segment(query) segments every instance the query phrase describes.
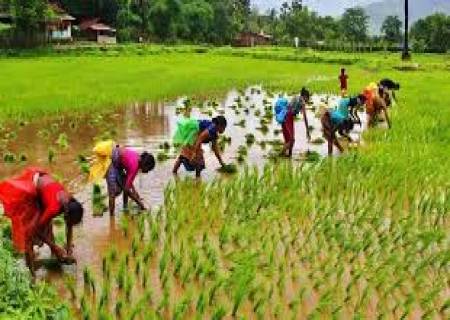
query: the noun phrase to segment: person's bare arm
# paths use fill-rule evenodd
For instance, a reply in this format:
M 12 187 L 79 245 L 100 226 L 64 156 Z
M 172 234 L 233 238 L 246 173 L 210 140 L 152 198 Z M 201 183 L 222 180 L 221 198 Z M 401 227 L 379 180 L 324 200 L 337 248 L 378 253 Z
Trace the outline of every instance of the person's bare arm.
M 217 144 L 216 141 L 213 141 L 212 144 L 212 149 L 215 155 L 222 167 L 225 166 L 225 163 L 224 163 L 222 158 Z
M 50 238 L 47 233 L 38 232 L 38 236 L 44 243 L 48 245 L 52 252 L 52 253 L 56 255 L 59 260 L 64 261 L 73 261 L 75 260 L 67 255 L 71 255 L 67 253 L 66 253 L 64 249 L 57 245 L 56 244 L 53 239 Z M 69 236 L 72 237 L 72 235 Z
M 306 134 L 309 142 L 311 140 L 311 136 L 309 130 L 309 126 L 307 117 L 306 108 L 307 107 L 303 106 L 302 109 L 303 116 L 306 129 Z
M 339 142 L 337 138 L 336 133 L 338 131 L 338 127 L 336 126 L 332 126 L 331 129 L 331 139 L 334 145 L 338 148 L 340 152 L 343 152 L 344 150 L 340 143 Z
M 25 253 L 25 260 L 28 267 L 33 278 L 35 275 L 34 258 L 33 245 L 31 239 L 30 240 L 26 242 Z
M 386 106 L 383 109 L 383 110 L 387 124 L 389 129 L 391 128 L 391 124 L 390 120 Z
M 135 189 L 133 185 L 131 187 L 122 189 L 124 190 L 122 191 L 127 194 L 127 196 L 133 200 L 139 207 L 141 210 L 145 210 L 146 209 L 144 204 L 143 203 L 139 194 Z
M 196 142 L 194 146 L 195 154 L 197 154 L 200 150 L 202 143 L 208 139 L 209 138 L 209 134 L 208 130 L 203 130 L 205 131 L 201 132 L 197 138 Z
M 66 223 L 66 251 L 68 256 L 72 256 L 73 254 L 73 226 L 71 225 L 67 225 Z

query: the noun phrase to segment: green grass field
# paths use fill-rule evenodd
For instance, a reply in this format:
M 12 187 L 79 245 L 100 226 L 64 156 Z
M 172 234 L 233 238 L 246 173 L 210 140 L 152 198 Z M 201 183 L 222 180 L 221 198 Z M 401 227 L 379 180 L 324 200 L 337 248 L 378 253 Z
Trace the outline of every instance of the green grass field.
M 155 246 L 159 255 L 160 276 L 174 282 L 172 272 L 178 257 L 187 269 L 191 268 L 185 250 L 200 250 L 200 260 L 204 268 L 216 268 L 212 279 L 206 276 L 172 305 L 174 314 L 189 305 L 194 309 L 204 295 L 217 285 L 228 298 L 204 312 L 209 315 L 224 312 L 228 315 L 242 306 L 262 318 L 269 313 L 274 318 L 289 313 L 289 318 L 296 319 L 305 301 L 316 295 L 318 301 L 308 313 L 311 319 L 338 317 L 371 318 L 367 312 L 373 302 L 369 297 L 378 297 L 374 318 L 396 319 L 418 314 L 425 318 L 449 318 L 449 220 L 450 160 L 450 76 L 448 55 L 416 55 L 413 61 L 419 63 L 419 70 L 399 72 L 399 55 L 321 53 L 270 48 L 253 50 L 221 48 L 203 53 L 170 51 L 144 55 L 134 52 L 121 55 L 115 51 L 0 59 L 0 119 L 7 121 L 17 118 L 62 112 L 82 112 L 94 109 L 103 110 L 132 101 L 154 100 L 194 94 L 205 95 L 221 93 L 233 87 L 259 83 L 267 86 L 292 91 L 306 85 L 315 91 L 337 92 L 337 78 L 342 62 L 347 65 L 352 93 L 371 82 L 388 76 L 400 82 L 399 105 L 392 110 L 393 130 L 375 129 L 365 133 L 365 146 L 340 158 L 331 158 L 305 171 L 288 166 L 270 167 L 260 178 L 253 173 L 199 189 L 197 197 L 189 197 L 192 185 L 182 183 L 166 192 L 171 195 L 166 204 L 167 221 L 160 221 L 155 225 L 168 233 L 165 240 Z M 298 294 L 288 298 L 282 294 L 285 283 L 298 276 L 302 279 Z M 339 279 L 347 270 L 350 274 L 345 286 Z M 297 276 L 290 267 L 292 262 L 303 273 Z M 231 272 L 222 269 L 227 262 L 235 267 Z M 260 264 L 271 266 L 272 270 L 260 270 Z M 195 201 L 197 209 L 190 210 L 189 201 Z M 203 245 L 192 240 L 203 238 Z M 85 306 L 87 311 L 98 306 Z

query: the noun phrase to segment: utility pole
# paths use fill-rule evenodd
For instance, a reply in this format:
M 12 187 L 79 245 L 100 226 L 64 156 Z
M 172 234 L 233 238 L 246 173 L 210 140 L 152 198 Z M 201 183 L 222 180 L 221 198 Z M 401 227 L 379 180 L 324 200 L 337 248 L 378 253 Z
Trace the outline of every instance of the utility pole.
M 405 20 L 404 35 L 404 45 L 402 55 L 402 59 L 404 60 L 408 60 L 412 57 L 411 56 L 409 52 L 409 1 L 405 0 L 404 7 Z

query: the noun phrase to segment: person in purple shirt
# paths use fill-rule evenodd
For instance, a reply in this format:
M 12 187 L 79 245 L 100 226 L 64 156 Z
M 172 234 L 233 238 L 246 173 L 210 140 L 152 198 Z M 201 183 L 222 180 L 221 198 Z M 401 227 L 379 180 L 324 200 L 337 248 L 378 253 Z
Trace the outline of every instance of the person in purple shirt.
M 145 210 L 145 207 L 139 194 L 134 187 L 134 181 L 139 171 L 147 173 L 155 168 L 155 159 L 150 153 L 144 152 L 139 155 L 135 150 L 124 147 L 116 146 L 112 152 L 112 162 L 106 174 L 106 178 L 109 198 L 109 211 L 111 216 L 114 215 L 115 209 L 115 200 L 123 191 L 123 205 L 126 210 L 128 203 L 128 198 L 131 198 L 138 205 L 141 210 Z

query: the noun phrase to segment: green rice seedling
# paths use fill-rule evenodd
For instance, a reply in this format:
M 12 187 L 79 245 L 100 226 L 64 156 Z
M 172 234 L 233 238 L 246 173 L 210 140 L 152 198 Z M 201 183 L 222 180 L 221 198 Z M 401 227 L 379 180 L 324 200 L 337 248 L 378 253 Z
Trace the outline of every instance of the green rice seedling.
M 83 270 L 83 279 L 85 287 L 85 289 L 90 289 L 93 294 L 97 293 L 96 292 L 95 279 L 92 273 L 92 272 L 88 266 L 85 266 Z
M 245 119 L 241 119 L 241 120 L 233 125 L 243 128 L 245 128 L 246 124 L 246 120 Z
M 133 257 L 136 257 L 137 253 L 139 249 L 139 240 L 137 236 L 134 236 L 131 245 L 131 252 Z
M 152 256 L 153 257 L 155 252 L 155 248 L 153 243 L 151 242 L 149 242 L 145 244 L 143 251 L 143 261 L 146 265 Z
M 159 270 L 160 278 L 162 278 L 165 273 L 166 270 L 168 265 L 169 260 L 169 256 L 168 251 L 165 246 L 165 248 L 164 251 L 160 259 L 159 266 Z
M 123 311 L 124 307 L 124 302 L 122 300 L 118 300 L 115 305 L 114 310 L 114 312 L 117 318 L 122 318 L 124 313 Z
M 255 109 L 254 116 L 256 117 L 260 117 L 261 115 L 261 110 L 257 109 L 256 111 Z
M 191 298 L 188 296 L 186 296 L 180 301 L 181 302 L 174 307 L 173 318 L 171 319 L 175 320 L 179 320 L 184 318 L 187 311 L 191 303 Z
M 183 257 L 181 254 L 177 254 L 174 258 L 174 264 L 173 273 L 175 277 L 179 277 L 180 275 L 181 270 L 183 266 Z
M 8 152 L 6 153 L 4 153 L 3 157 L 3 161 L 6 163 L 15 163 L 16 161 L 16 157 L 14 153 Z
M 325 143 L 325 140 L 323 138 L 319 137 L 312 139 L 310 143 L 312 144 L 316 144 L 317 145 Z
M 321 160 L 321 157 L 319 153 L 315 151 L 311 151 L 309 150 L 302 154 L 301 155 L 301 159 L 307 162 L 317 162 Z
M 129 221 L 127 216 L 123 214 L 120 218 L 119 224 L 124 236 L 127 237 L 128 237 L 129 225 Z
M 203 316 L 204 313 L 207 307 L 207 296 L 204 291 L 202 291 L 199 296 L 197 300 L 196 306 L 196 310 L 197 314 Z
M 135 275 L 138 276 L 139 276 L 142 269 L 141 264 L 142 264 L 141 259 L 136 259 L 135 266 Z
M 217 170 L 218 172 L 226 174 L 233 174 L 237 172 L 237 166 L 235 164 L 231 163 L 232 164 L 226 164 L 218 169 Z
M 245 135 L 246 140 L 246 144 L 250 146 L 254 144 L 255 142 L 255 136 L 251 133 L 249 133 Z
M 47 158 L 49 163 L 53 163 L 55 156 L 55 150 L 53 148 L 49 148 L 48 150 L 48 154 Z
M 106 196 L 102 194 L 101 187 L 97 184 L 93 184 L 92 196 L 93 216 L 96 217 L 101 217 L 107 209 L 107 208 L 104 202 L 105 202 Z
M 102 259 L 102 270 L 103 276 L 105 279 L 109 279 L 110 275 L 110 264 L 107 256 L 104 256 Z
M 129 302 L 131 299 L 131 295 L 134 284 L 134 279 L 132 275 L 130 275 L 126 278 L 125 287 L 125 296 L 127 301 Z
M 65 286 L 69 292 L 72 300 L 75 300 L 77 295 L 76 294 L 76 282 L 74 277 L 70 275 L 68 275 L 64 277 L 64 280 Z
M 211 320 L 222 320 L 226 315 L 226 311 L 224 307 L 223 306 L 219 306 L 218 308 L 217 306 L 212 315 Z
M 224 224 L 220 230 L 219 235 L 219 248 L 223 250 L 225 245 L 228 243 L 229 243 L 231 237 L 230 236 L 230 232 L 229 228 L 227 224 Z
M 157 308 L 157 312 L 159 313 L 164 310 L 166 310 L 169 308 L 170 304 L 170 292 L 167 287 L 166 289 L 163 290 L 163 295 L 161 300 Z
M 157 155 L 157 161 L 161 162 L 168 161 L 166 160 L 170 159 L 170 157 L 168 153 L 164 152 L 159 152 Z
M 237 158 L 236 157 L 237 162 L 241 164 L 242 163 L 246 160 L 245 156 L 241 154 L 239 154 Z
M 214 304 L 216 295 L 218 290 L 224 285 L 225 280 L 221 278 L 217 280 L 215 280 L 217 281 L 213 284 L 208 293 L 208 296 L 209 306 L 211 306 Z
M 237 151 L 238 155 L 247 156 L 248 152 L 247 147 L 245 145 L 241 145 L 241 147 L 240 145 Z
M 114 262 L 117 261 L 117 255 L 118 257 L 117 248 L 115 246 L 111 246 L 108 251 L 107 256 L 108 257 L 108 261 Z
M 266 124 L 262 124 L 261 126 L 256 128 L 259 132 L 260 130 L 262 134 L 265 135 L 269 132 L 269 128 Z
M 143 269 L 142 281 L 141 283 L 143 288 L 145 288 L 147 286 L 149 274 L 148 276 L 148 269 L 146 268 Z
M 159 238 L 159 231 L 158 224 L 155 222 L 154 222 L 150 224 L 150 237 L 152 241 L 157 241 Z
M 57 141 L 56 139 L 56 144 L 59 148 L 63 149 L 67 149 L 69 146 L 68 138 L 66 134 L 65 133 L 61 133 L 58 137 Z
M 189 266 L 185 268 L 185 269 L 181 274 L 181 282 L 184 288 L 189 281 L 190 281 L 191 277 L 193 274 L 195 270 L 193 266 Z
M 126 280 L 126 265 L 125 261 L 122 261 L 120 264 L 116 277 L 116 283 L 119 290 L 120 290 L 124 289 Z
M 91 311 L 87 302 L 85 296 L 83 296 L 80 301 L 80 309 L 83 320 L 90 320 L 91 318 Z
M 19 155 L 19 162 L 23 163 L 28 161 L 28 158 L 26 154 L 23 153 Z
M 110 296 L 110 292 L 111 288 L 110 289 L 109 281 L 104 281 L 98 307 L 99 312 L 104 311 L 105 308 L 109 303 Z

